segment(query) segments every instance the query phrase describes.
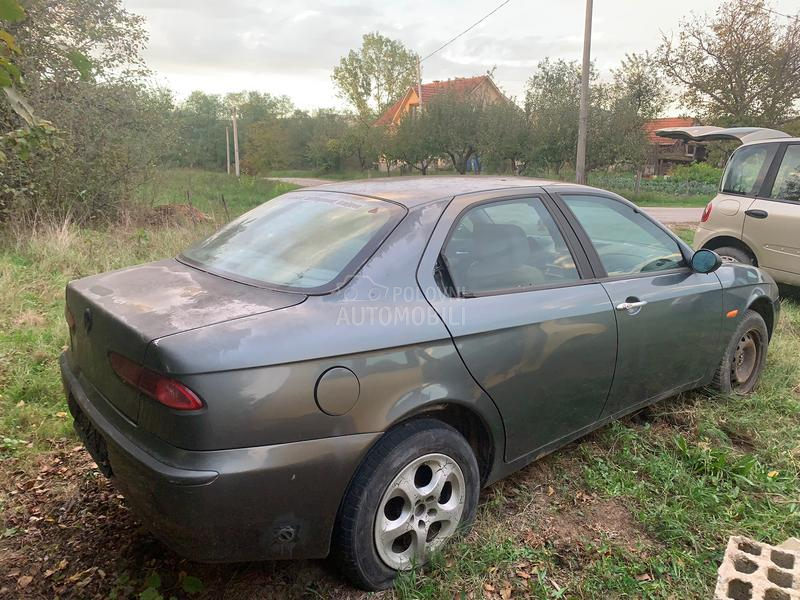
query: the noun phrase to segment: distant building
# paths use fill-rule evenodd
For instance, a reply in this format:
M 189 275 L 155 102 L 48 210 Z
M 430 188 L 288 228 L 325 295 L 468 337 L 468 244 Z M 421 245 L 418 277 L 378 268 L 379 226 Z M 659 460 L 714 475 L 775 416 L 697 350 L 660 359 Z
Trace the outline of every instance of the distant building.
M 484 103 L 495 103 L 507 100 L 488 75 L 466 78 L 458 78 L 422 84 L 421 91 L 423 110 L 426 103 L 439 94 L 447 93 Z M 402 98 L 389 107 L 375 122 L 375 126 L 395 126 L 408 113 L 412 114 L 419 109 L 420 100 L 417 86 L 410 86 Z
M 689 142 L 659 137 L 654 133 L 660 129 L 674 127 L 691 127 L 699 124 L 696 119 L 680 117 L 676 118 L 661 118 L 652 120 L 644 124 L 644 130 L 650 145 L 647 162 L 644 172 L 645 176 L 666 175 L 675 165 L 684 164 L 705 160 L 706 154 L 706 147 L 705 143 Z

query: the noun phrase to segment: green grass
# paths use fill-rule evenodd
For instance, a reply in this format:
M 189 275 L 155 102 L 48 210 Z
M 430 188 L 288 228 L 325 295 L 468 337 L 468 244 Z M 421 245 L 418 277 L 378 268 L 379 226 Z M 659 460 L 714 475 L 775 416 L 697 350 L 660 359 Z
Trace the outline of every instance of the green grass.
M 657 192 L 641 192 L 637 194 L 629 190 L 617 189 L 611 188 L 608 190 L 616 193 L 640 206 L 655 207 L 705 207 L 709 201 L 713 198 L 713 194 L 709 195 L 675 195 Z
M 234 216 L 242 213 L 273 197 L 297 187 L 292 185 L 268 180 L 264 178 L 242 175 L 238 180 L 235 176 L 224 173 L 191 169 L 163 169 L 152 180 L 141 187 L 139 195 L 142 202 L 154 206 L 166 204 L 182 204 L 189 203 L 205 213 L 215 218 L 224 219 L 225 213 L 222 198 L 224 196 L 230 215 Z

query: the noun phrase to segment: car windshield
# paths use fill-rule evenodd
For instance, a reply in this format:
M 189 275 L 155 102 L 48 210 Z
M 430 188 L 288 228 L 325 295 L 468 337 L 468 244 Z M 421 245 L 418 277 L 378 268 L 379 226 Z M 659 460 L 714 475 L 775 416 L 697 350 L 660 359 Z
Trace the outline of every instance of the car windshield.
M 294 192 L 272 200 L 241 216 L 208 238 L 185 251 L 181 256 L 183 260 L 205 270 L 235 279 L 283 289 L 287 288 L 305 291 L 328 291 L 357 270 L 405 214 L 401 206 L 381 200 L 330 192 Z

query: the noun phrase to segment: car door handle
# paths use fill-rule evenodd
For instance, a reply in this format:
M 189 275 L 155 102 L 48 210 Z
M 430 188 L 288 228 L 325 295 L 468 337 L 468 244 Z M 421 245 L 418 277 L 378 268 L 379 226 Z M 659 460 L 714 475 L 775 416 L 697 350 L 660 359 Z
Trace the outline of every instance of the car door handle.
M 627 311 L 631 312 L 635 311 L 637 312 L 643 307 L 647 305 L 647 301 L 636 301 L 634 302 L 625 302 L 621 303 L 616 306 L 616 310 L 621 311 Z
M 764 210 L 756 209 L 749 209 L 744 212 L 747 216 L 760 219 L 764 219 L 768 217 L 768 212 Z

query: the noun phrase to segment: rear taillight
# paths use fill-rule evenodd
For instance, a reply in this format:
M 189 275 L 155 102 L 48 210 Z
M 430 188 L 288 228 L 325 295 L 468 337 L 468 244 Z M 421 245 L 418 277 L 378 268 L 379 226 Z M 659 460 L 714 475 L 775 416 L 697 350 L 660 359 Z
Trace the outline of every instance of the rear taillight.
M 706 222 L 707 222 L 711 214 L 713 207 L 713 201 L 708 203 L 703 212 L 701 218 L 701 222 L 705 223 Z
M 113 370 L 122 381 L 162 404 L 170 408 L 178 410 L 197 410 L 203 408 L 203 402 L 194 392 L 181 383 L 145 367 L 115 352 L 110 352 L 109 359 Z
M 64 313 L 65 315 L 65 319 L 68 325 L 69 331 L 72 333 L 74 333 L 76 326 L 76 322 L 74 316 L 68 306 L 65 305 L 65 309 Z

